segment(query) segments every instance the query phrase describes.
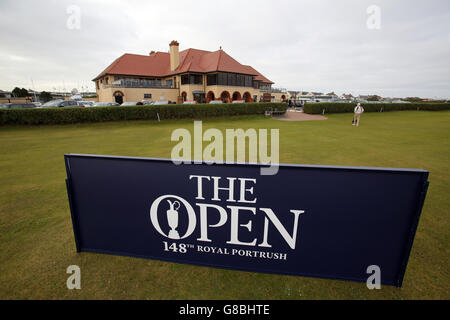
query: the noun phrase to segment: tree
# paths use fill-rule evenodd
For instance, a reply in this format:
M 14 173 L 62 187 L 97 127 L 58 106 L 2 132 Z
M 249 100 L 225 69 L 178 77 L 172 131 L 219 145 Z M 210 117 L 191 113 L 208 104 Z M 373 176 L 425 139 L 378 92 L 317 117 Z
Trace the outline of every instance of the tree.
M 13 92 L 11 92 L 13 97 L 20 97 L 21 93 L 21 92 L 20 88 L 16 87 L 11 91 Z
M 21 88 L 21 89 L 17 87 L 15 87 L 12 92 L 12 95 L 15 97 L 28 97 L 29 95 L 28 91 L 24 88 Z
M 27 89 L 22 88 L 21 91 L 22 97 L 26 97 L 30 96 L 29 91 L 28 93 Z
M 52 97 L 50 93 L 45 91 L 42 91 L 39 96 L 39 100 L 44 103 L 49 101 L 52 100 Z

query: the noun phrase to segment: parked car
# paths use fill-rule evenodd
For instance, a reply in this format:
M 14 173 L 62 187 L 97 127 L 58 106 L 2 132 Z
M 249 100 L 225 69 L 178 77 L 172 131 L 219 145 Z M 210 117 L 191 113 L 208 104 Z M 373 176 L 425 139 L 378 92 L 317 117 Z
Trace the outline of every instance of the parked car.
M 104 107 L 115 106 L 119 106 L 119 104 L 114 102 L 97 102 L 93 104 L 92 107 Z
M 208 103 L 211 104 L 221 104 L 224 102 L 220 100 L 212 100 Z
M 48 102 L 43 105 L 42 104 L 42 108 L 49 108 L 68 107 L 79 107 L 77 101 L 73 100 L 65 100 L 60 99 L 56 100 L 53 100 Z
M 183 104 L 197 104 L 197 101 L 193 100 L 195 101 L 184 101 Z
M 232 103 L 245 103 L 245 101 L 243 100 L 236 100 L 232 101 Z
M 161 101 L 156 101 L 155 100 L 154 105 L 163 105 L 170 104 L 170 102 L 165 100 L 159 100 Z
M 154 103 L 154 101 L 144 100 L 140 102 L 144 103 L 142 104 L 145 105 L 153 105 Z
M 92 107 L 94 104 L 94 102 L 92 101 L 77 101 L 78 105 L 82 107 Z
M 137 102 L 125 102 L 120 105 L 121 106 L 136 106 L 137 104 Z
M 301 101 L 295 101 L 294 103 L 293 101 L 293 106 L 291 107 L 298 109 L 304 108 L 303 107 L 303 103 L 302 105 Z
M 59 99 L 55 99 L 57 100 L 52 100 L 47 102 L 42 105 L 42 108 L 47 108 L 58 107 L 61 102 L 65 100 Z
M 77 101 L 75 100 L 67 100 L 63 101 L 60 105 L 60 107 L 79 107 L 79 105 Z
M 32 108 L 36 108 L 36 105 L 32 103 L 7 103 L 0 106 L 3 109 L 23 109 Z
M 42 106 L 41 102 L 33 102 L 33 103 L 37 108 L 41 108 Z

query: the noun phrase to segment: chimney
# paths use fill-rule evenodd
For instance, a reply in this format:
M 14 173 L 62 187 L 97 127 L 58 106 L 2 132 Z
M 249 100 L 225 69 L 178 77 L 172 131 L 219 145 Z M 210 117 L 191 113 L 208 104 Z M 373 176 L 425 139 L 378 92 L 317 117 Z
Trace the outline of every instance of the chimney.
M 170 65 L 171 71 L 173 71 L 178 68 L 179 64 L 179 44 L 177 41 L 173 40 L 170 44 Z

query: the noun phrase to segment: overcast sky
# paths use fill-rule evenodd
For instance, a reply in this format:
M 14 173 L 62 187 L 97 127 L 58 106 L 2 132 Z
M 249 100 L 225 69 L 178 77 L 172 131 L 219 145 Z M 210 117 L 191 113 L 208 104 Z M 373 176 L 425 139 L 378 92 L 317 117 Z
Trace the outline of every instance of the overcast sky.
M 95 1 L 44 1 L 0 0 L 0 89 L 10 90 L 17 86 L 39 90 L 69 90 L 89 86 L 90 91 L 95 91 L 92 79 L 123 53 L 147 54 L 152 50 L 168 52 L 170 40 L 179 40 L 181 50 L 193 48 L 215 51 L 220 47 L 241 63 L 251 65 L 275 83 L 275 87 L 297 90 L 361 94 L 376 94 L 388 97 L 418 96 L 432 98 L 450 98 L 450 0 L 411 1 L 389 0 L 290 1 L 234 0 L 221 1 L 207 0 Z M 372 4 L 380 8 L 379 21 L 375 11 L 366 12 Z M 80 11 L 80 20 L 76 20 L 76 11 L 70 10 L 74 4 Z

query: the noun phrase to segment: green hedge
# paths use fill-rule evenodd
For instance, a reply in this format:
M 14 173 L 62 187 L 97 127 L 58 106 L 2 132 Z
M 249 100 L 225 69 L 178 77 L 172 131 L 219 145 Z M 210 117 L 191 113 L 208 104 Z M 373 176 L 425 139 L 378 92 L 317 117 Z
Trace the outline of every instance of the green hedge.
M 172 119 L 201 119 L 210 117 L 233 116 L 241 115 L 262 114 L 267 110 L 274 109 L 286 111 L 287 107 L 286 103 L 247 103 L 243 104 L 223 104 L 171 105 L 146 106 L 112 107 L 61 108 L 14 109 L 4 110 L 0 109 L 0 125 L 34 125 L 57 124 L 65 124 L 89 122 L 119 121 L 126 120 L 158 120 L 158 113 L 161 120 Z
M 362 103 L 365 112 L 395 111 L 414 110 L 438 111 L 445 110 L 450 110 L 450 103 Z M 303 109 L 304 112 L 310 114 L 322 114 L 324 109 L 326 113 L 353 113 L 356 103 L 306 103 Z

